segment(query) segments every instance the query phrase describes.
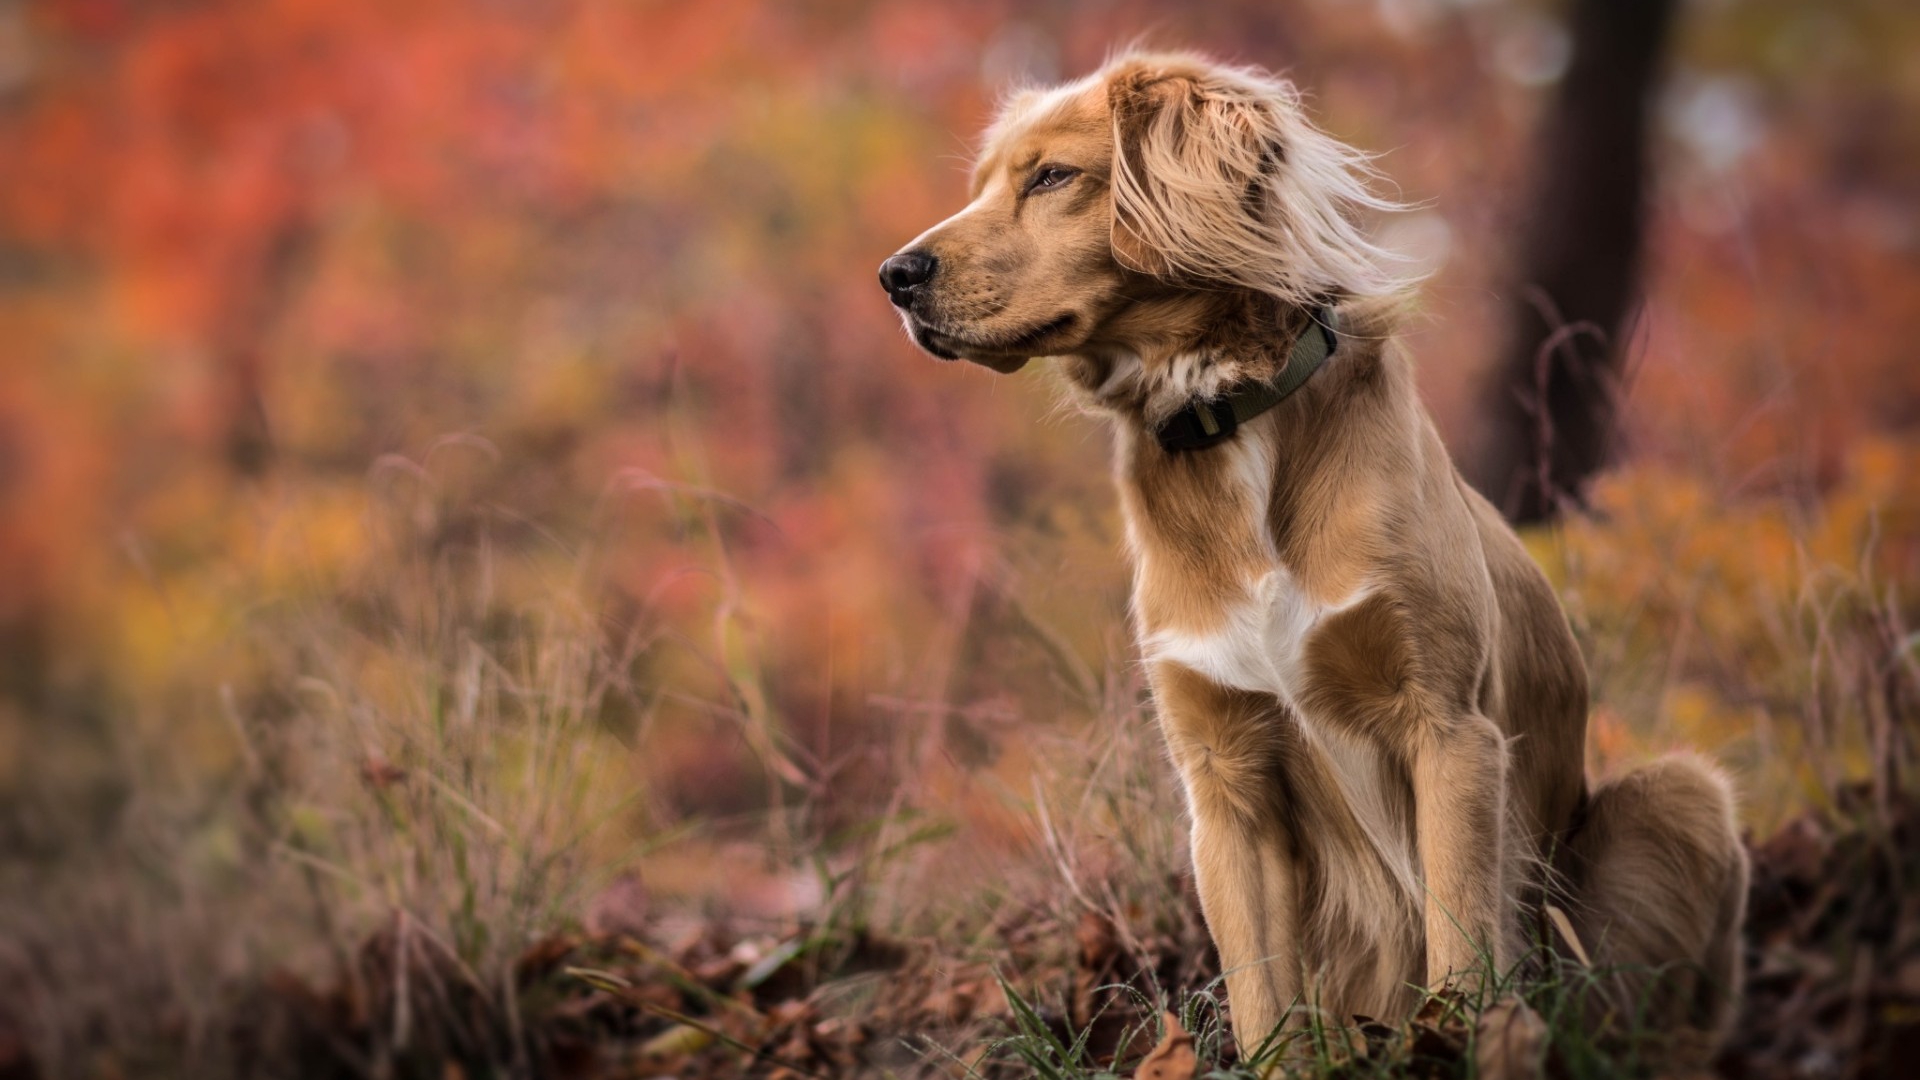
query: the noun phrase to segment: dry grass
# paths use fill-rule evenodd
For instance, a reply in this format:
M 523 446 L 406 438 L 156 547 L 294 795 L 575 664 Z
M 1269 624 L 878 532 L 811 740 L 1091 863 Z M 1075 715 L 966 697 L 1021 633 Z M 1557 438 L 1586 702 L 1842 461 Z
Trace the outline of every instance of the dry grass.
M 1122 660 L 1097 675 L 1030 611 L 1031 654 L 1099 720 L 1089 726 L 970 728 L 904 720 L 875 736 L 893 778 L 883 797 L 852 801 L 779 718 L 711 494 L 673 488 L 661 500 L 727 587 L 696 622 L 603 601 L 594 551 L 540 538 L 500 509 L 447 500 L 413 468 L 391 462 L 371 480 L 364 522 L 374 553 L 354 580 L 254 607 L 226 654 L 234 676 L 212 696 L 229 741 L 223 768 L 186 770 L 161 724 L 116 727 L 112 804 L 42 800 L 13 826 L 36 841 L 4 864 L 5 1018 L 18 1042 L 8 1053 L 48 1075 L 438 1075 L 446 1060 L 493 1075 L 585 1075 L 651 1063 L 697 1072 L 1095 1075 L 1151 1046 L 1162 1009 L 1182 1014 L 1205 1062 L 1233 1068 L 1211 953 L 1187 884 L 1182 812 L 1135 669 Z M 1826 835 L 1893 836 L 1911 781 L 1917 678 L 1906 596 L 1885 574 L 1884 533 L 1828 518 L 1873 501 L 1841 491 L 1815 513 L 1704 502 L 1632 473 L 1610 487 L 1601 515 L 1534 542 L 1560 582 L 1597 672 L 1597 765 L 1680 739 L 1719 741 L 1745 773 L 1755 821 L 1777 823 L 1810 806 L 1826 812 Z M 655 761 L 663 708 L 696 706 L 740 766 L 728 782 L 756 794 L 757 810 L 728 817 L 688 814 Z M 1869 951 L 1776 934 L 1755 947 L 1758 978 L 1824 956 L 1829 979 L 1870 988 L 1916 947 L 1911 886 L 1897 871 L 1878 885 L 1893 906 Z M 1347 1075 L 1467 1075 L 1468 1029 L 1436 1016 L 1426 1058 L 1377 1030 L 1318 1032 L 1320 1067 Z M 1633 1041 L 1606 1043 L 1555 1020 L 1556 1068 L 1566 1076 L 1635 1072 Z M 1574 988 L 1548 977 L 1524 991 L 1543 1017 L 1569 1016 Z M 1835 1037 L 1862 1053 L 1881 1023 L 1851 1006 Z M 989 765 L 961 765 L 953 742 L 989 741 Z M 703 696 L 674 680 L 692 668 L 714 677 Z M 906 720 L 966 702 L 918 702 Z M 672 866 L 709 891 L 674 890 Z M 972 646 L 951 634 L 949 668 Z

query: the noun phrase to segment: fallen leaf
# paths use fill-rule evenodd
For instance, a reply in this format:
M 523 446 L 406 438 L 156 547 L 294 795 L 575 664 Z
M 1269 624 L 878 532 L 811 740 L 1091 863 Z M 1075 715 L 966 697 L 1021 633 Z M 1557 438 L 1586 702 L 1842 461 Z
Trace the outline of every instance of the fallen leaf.
M 775 1005 L 766 1012 L 774 1027 L 783 1028 L 799 1024 L 809 1019 L 813 1012 L 812 1006 L 804 1000 L 791 999 Z
M 710 1030 L 686 1024 L 676 1024 L 646 1041 L 638 1051 L 643 1058 L 656 1060 L 680 1058 L 700 1052 L 715 1043 L 717 1037 Z
M 1479 1076 L 1487 1080 L 1538 1080 L 1543 1074 L 1546 1055 L 1548 1030 L 1540 1016 L 1517 997 L 1505 997 L 1480 1014 L 1476 1029 L 1475 1056 Z
M 1789 822 L 1755 850 L 1755 858 L 1779 878 L 1802 883 L 1820 882 L 1826 875 L 1828 860 L 1834 845 L 1834 838 L 1814 815 L 1806 815 Z
M 1457 993 L 1441 991 L 1432 994 L 1425 1000 L 1409 1022 L 1406 1032 L 1406 1049 L 1408 1054 L 1417 1059 L 1445 1062 L 1458 1061 L 1464 1054 L 1467 1045 L 1466 1004 Z
M 1161 1041 L 1142 1061 L 1134 1073 L 1134 1080 L 1191 1080 L 1198 1068 L 1193 1037 L 1184 1031 L 1174 1013 L 1168 1012 L 1164 1014 L 1165 1033 Z
M 515 961 L 514 972 L 516 986 L 524 987 L 557 968 L 581 943 L 571 935 L 555 934 L 541 939 L 525 949 Z
M 589 902 L 585 925 L 596 935 L 608 936 L 620 934 L 638 936 L 645 932 L 650 903 L 649 892 L 637 871 L 629 871 L 619 875 Z
M 1899 993 L 1912 998 L 1920 998 L 1920 955 L 1908 959 L 1898 967 L 1893 982 Z
M 1353 1019 L 1356 1032 L 1363 1041 L 1358 1054 L 1364 1058 L 1379 1058 L 1390 1052 L 1400 1035 L 1400 1031 L 1394 1027 L 1369 1017 L 1356 1015 Z
M 1087 912 L 1082 915 L 1076 928 L 1076 935 L 1082 967 L 1089 970 L 1100 971 L 1116 956 L 1119 950 L 1117 930 L 1112 920 L 1099 913 Z

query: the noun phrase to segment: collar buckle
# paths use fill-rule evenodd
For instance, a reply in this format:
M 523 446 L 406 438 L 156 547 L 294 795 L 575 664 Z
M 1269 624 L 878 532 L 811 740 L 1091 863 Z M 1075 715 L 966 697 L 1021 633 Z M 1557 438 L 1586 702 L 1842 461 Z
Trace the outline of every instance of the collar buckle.
M 1159 443 L 1170 452 L 1205 449 L 1230 439 L 1238 428 L 1238 421 L 1230 405 L 1225 401 L 1209 402 L 1199 401 L 1174 414 L 1156 432 Z

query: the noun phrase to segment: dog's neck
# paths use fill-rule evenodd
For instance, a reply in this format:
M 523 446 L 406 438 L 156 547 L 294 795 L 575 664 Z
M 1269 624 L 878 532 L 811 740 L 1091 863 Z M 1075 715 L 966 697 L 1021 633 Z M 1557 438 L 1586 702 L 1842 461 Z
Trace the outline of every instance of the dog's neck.
M 1076 355 L 1063 358 L 1066 377 L 1083 404 L 1114 417 L 1121 423 L 1153 429 L 1196 402 L 1220 400 L 1231 388 L 1272 382 L 1285 371 L 1296 343 L 1316 328 L 1313 312 L 1250 293 L 1188 293 L 1138 301 L 1110 321 L 1104 332 Z
M 1203 450 L 1170 452 L 1155 437 L 1160 422 L 1195 399 L 1247 380 L 1275 378 L 1301 333 L 1317 330 L 1308 311 L 1294 309 L 1265 315 L 1264 321 L 1216 308 L 1213 323 L 1181 346 L 1067 358 L 1063 368 L 1078 397 L 1115 424 L 1116 478 L 1138 577 L 1136 601 L 1148 629 L 1197 620 L 1220 589 L 1273 569 L 1276 561 L 1314 592 L 1336 597 L 1354 585 L 1382 518 L 1403 511 L 1382 494 L 1394 490 L 1389 473 L 1412 468 L 1429 453 L 1443 453 L 1419 403 L 1409 366 L 1383 345 L 1393 319 L 1384 305 L 1343 305 L 1339 348 L 1304 386 L 1218 444 Z

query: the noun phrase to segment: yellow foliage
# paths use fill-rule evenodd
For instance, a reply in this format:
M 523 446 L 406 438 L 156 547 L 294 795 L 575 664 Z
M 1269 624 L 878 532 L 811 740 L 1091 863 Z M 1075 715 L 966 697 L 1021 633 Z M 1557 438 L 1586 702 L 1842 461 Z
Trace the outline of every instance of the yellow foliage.
M 1912 577 L 1920 516 L 1920 444 L 1873 437 L 1858 442 L 1836 485 L 1816 498 L 1733 497 L 1713 492 L 1702 478 L 1649 463 L 1632 464 L 1602 478 L 1593 492 L 1593 510 L 1551 531 L 1530 532 L 1527 545 L 1559 588 L 1595 671 L 1595 747 L 1602 762 L 1616 762 L 1682 744 L 1718 751 L 1739 770 L 1755 818 L 1770 819 L 1798 805 L 1809 785 L 1819 786 L 1812 760 L 1831 766 L 1826 781 L 1865 775 L 1871 734 L 1860 679 L 1889 663 L 1903 613 L 1899 588 Z

